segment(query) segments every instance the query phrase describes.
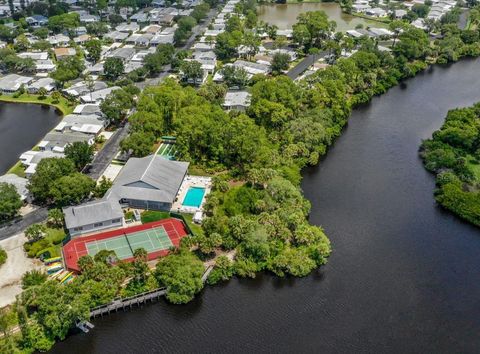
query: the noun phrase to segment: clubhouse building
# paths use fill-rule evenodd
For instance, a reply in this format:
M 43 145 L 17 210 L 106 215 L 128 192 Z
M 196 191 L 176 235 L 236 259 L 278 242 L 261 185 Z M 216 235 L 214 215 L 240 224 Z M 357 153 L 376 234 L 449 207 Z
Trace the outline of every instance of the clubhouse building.
M 180 188 L 187 173 L 189 162 L 172 161 L 155 154 L 140 158 L 130 158 L 115 180 L 113 185 L 102 199 L 77 206 L 68 207 L 63 209 L 66 227 L 71 236 L 77 236 L 111 228 L 123 226 L 124 222 L 122 207 L 127 207 L 152 210 L 169 211 L 176 199 Z

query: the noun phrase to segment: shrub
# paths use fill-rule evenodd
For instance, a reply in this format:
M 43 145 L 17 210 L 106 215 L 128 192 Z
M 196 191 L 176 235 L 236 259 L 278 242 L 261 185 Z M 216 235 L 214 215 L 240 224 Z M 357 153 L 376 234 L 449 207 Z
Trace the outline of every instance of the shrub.
M 4 249 L 0 247 L 0 266 L 4 264 L 6 261 L 8 257 L 7 253 Z

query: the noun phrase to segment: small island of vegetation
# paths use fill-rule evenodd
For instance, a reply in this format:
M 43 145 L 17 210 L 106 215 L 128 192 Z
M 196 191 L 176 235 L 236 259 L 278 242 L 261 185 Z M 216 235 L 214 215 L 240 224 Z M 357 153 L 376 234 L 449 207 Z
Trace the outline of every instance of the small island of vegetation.
M 480 226 L 480 102 L 471 107 L 455 109 L 448 112 L 445 122 L 441 128 L 434 133 L 432 139 L 425 140 L 421 145 L 420 154 L 424 161 L 427 170 L 436 174 L 436 182 L 435 199 L 442 206 L 476 226 Z

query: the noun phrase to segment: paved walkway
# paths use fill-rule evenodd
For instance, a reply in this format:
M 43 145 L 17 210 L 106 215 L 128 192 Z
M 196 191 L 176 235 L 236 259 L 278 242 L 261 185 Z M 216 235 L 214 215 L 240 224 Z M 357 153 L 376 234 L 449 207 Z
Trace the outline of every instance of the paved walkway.
M 120 142 L 128 135 L 129 125 L 128 123 L 123 127 L 119 128 L 109 140 L 105 144 L 102 149 L 98 152 L 93 161 L 92 166 L 89 172 L 87 173 L 92 179 L 97 180 L 101 176 L 118 152 L 119 150 Z
M 287 76 L 294 80 L 298 77 L 303 73 L 319 59 L 323 57 L 328 53 L 326 52 L 322 52 L 318 54 L 313 54 L 309 55 L 306 57 L 287 73 Z
M 27 214 L 21 219 L 18 222 L 10 224 L 0 229 L 0 240 L 2 240 L 19 233 L 26 229 L 30 225 L 41 222 L 46 220 L 48 213 L 47 208 L 42 207 L 35 210 Z

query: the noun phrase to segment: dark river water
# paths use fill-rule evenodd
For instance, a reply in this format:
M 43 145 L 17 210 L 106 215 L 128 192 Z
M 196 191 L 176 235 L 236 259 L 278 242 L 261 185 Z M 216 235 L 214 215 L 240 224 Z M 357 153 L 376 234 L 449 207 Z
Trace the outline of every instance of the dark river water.
M 472 353 L 480 351 L 480 231 L 437 207 L 433 199 L 434 177 L 425 171 L 417 154 L 419 143 L 441 125 L 448 109 L 469 105 L 480 99 L 480 60 L 460 62 L 448 68 L 437 67 L 373 100 L 369 105 L 354 111 L 348 127 L 322 163 L 304 172 L 303 188 L 306 196 L 312 203 L 311 221 L 324 227 L 333 244 L 334 251 L 327 266 L 311 276 L 301 279 L 279 279 L 269 275 L 262 275 L 253 280 L 233 280 L 224 285 L 206 288 L 196 300 L 185 306 L 172 306 L 162 301 L 128 313 L 119 313 L 93 322 L 96 326 L 92 333 L 73 336 L 55 346 L 55 353 L 161 353 L 267 352 L 376 353 Z
M 54 108 L 41 106 L 34 104 L 20 104 L 4 103 L 0 102 L 0 175 L 4 174 L 19 160 L 19 156 L 24 152 L 31 149 L 35 145 L 60 121 L 61 117 Z

